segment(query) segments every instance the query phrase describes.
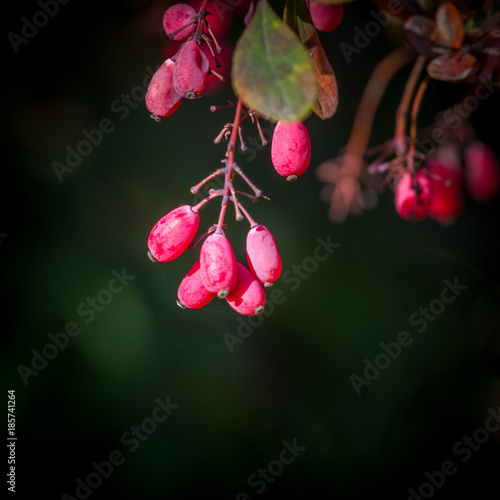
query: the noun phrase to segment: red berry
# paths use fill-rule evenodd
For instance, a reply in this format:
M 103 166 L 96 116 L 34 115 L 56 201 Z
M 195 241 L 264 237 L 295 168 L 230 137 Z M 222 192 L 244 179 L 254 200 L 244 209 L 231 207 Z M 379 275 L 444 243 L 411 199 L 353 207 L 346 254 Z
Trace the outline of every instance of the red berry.
M 215 293 L 208 292 L 201 279 L 200 262 L 198 259 L 180 283 L 178 290 L 178 305 L 184 308 L 197 309 L 201 308 L 210 302 L 215 297 Z
M 431 188 L 432 194 L 429 206 L 429 216 L 441 223 L 450 223 L 457 217 L 462 208 L 464 195 L 463 192 L 463 171 L 461 166 L 456 159 L 449 158 L 430 158 L 426 163 L 426 167 L 431 179 Z
M 339 25 L 343 17 L 343 7 L 341 4 L 337 5 L 329 5 L 307 0 L 306 4 L 308 8 L 314 25 L 317 30 L 324 32 L 332 31 L 334 29 Z
M 277 172 L 288 180 L 292 180 L 305 172 L 309 165 L 311 154 L 311 146 L 309 134 L 306 127 L 303 122 L 287 123 L 278 121 L 273 133 L 271 149 L 271 157 L 273 165 Z
M 251 272 L 259 281 L 265 287 L 269 286 L 279 278 L 282 268 L 282 264 L 274 238 L 271 232 L 264 225 L 257 225 L 248 231 L 246 242 L 246 252 L 248 265 Z
M 467 189 L 472 197 L 478 201 L 489 201 L 496 197 L 500 191 L 500 166 L 498 160 L 491 148 L 482 142 L 476 141 L 467 147 L 464 154 L 465 164 L 465 181 Z
M 266 299 L 264 290 L 262 286 L 251 272 L 242 264 L 237 261 L 237 281 L 234 288 L 226 299 L 229 305 L 237 312 L 243 315 L 250 316 L 263 312 Z
M 225 298 L 235 285 L 237 276 L 235 254 L 229 241 L 224 234 L 215 232 L 209 235 L 203 243 L 200 253 L 200 258 L 201 278 L 203 283 L 207 290 L 218 295 L 219 298 Z
M 149 251 L 154 258 L 161 262 L 168 262 L 180 256 L 188 247 L 192 241 L 198 229 L 200 221 L 199 214 L 193 211 L 191 206 L 185 205 L 173 210 L 159 220 L 153 228 L 149 235 L 148 242 Z
M 431 196 L 431 183 L 429 177 L 420 171 L 413 175 L 409 172 L 404 173 L 396 186 L 395 197 L 395 205 L 398 213 L 403 219 L 419 221 L 423 219 L 428 215 Z
M 174 63 L 171 59 L 167 59 L 158 69 L 153 76 L 149 84 L 145 99 L 147 109 L 154 115 L 160 117 L 166 117 L 170 115 L 180 106 L 182 99 L 180 95 L 175 90 L 173 84 L 173 77 Z
M 182 48 L 175 62 L 173 74 L 173 82 L 176 92 L 183 97 L 192 99 L 200 96 L 206 87 L 209 70 L 209 63 L 208 59 L 196 42 L 192 41 L 188 41 Z
M 193 17 L 197 15 L 197 11 L 191 6 L 183 3 L 179 3 L 171 6 L 166 11 L 163 18 L 163 25 L 165 32 L 169 35 L 185 26 L 191 21 Z M 186 41 L 196 29 L 196 22 L 179 31 L 172 39 L 176 41 Z

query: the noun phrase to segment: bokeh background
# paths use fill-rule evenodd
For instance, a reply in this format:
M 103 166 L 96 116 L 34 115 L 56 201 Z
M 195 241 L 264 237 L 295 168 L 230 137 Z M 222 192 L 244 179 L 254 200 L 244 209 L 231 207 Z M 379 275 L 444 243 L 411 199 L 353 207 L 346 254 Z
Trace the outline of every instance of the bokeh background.
M 321 162 L 336 155 L 346 143 L 358 101 L 373 67 L 391 48 L 398 33 L 382 33 L 348 63 L 338 45 L 342 40 L 352 43 L 355 26 L 365 27 L 374 4 L 359 1 L 345 7 L 345 20 L 336 31 L 321 37 L 337 75 L 340 99 L 337 115 L 325 122 L 312 115 L 307 122 L 314 148 L 310 169 L 297 183 L 288 184 L 271 168 L 269 148 L 241 157 L 241 167 L 270 198 L 250 207 L 253 217 L 273 230 L 288 276 L 315 252 L 319 237 L 341 245 L 300 282 L 285 280 L 275 285 L 285 300 L 268 310 L 260 323 L 244 330 L 238 316 L 222 300 L 197 311 L 182 310 L 175 304 L 177 285 L 197 257 L 195 250 L 168 264 L 151 263 L 146 254 L 146 239 L 155 221 L 175 207 L 193 200 L 188 188 L 218 166 L 226 147 L 212 141 L 232 115 L 231 109 L 210 113 L 210 107 L 234 98 L 231 89 L 219 87 L 205 98 L 184 103 L 174 115 L 157 124 L 145 110 L 143 79 L 170 49 L 160 24 L 168 1 L 128 0 L 74 2 L 66 3 L 16 54 L 6 34 L 21 33 L 25 15 L 29 20 L 42 8 L 38 2 L 10 3 L 4 30 L 5 67 L 2 85 L 4 124 L 1 256 L 4 312 L 1 365 L 4 402 L 9 388 L 16 390 L 16 490 L 19 498 L 169 498 L 250 498 L 406 498 L 448 459 L 457 467 L 441 486 L 422 490 L 423 498 L 485 498 L 499 487 L 500 432 L 492 432 L 464 463 L 455 452 L 457 443 L 484 425 L 489 409 L 498 413 L 500 405 L 499 200 L 481 206 L 467 198 L 458 222 L 446 228 L 430 220 L 415 224 L 404 222 L 395 213 L 391 191 L 383 195 L 374 209 L 338 225 L 330 221 L 314 171 Z M 381 352 L 380 342 L 393 342 L 402 330 L 415 340 L 358 395 L 350 380 Z M 41 353 L 51 334 L 63 331 L 68 322 L 76 322 L 82 331 L 37 374 L 22 380 L 18 366 L 32 367 L 33 349 Z M 419 334 L 408 317 L 440 296 L 445 280 L 456 280 L 468 288 Z M 74 147 L 105 118 L 112 129 L 75 168 L 58 179 L 52 163 L 65 163 L 67 146 Z M 374 130 L 373 144 L 391 137 L 395 109 L 409 68 L 397 74 L 383 99 Z M 495 94 L 472 117 L 478 136 L 498 150 L 498 98 Z M 134 277 L 92 319 L 78 306 L 108 287 L 113 271 Z M 270 466 L 279 473 L 262 491 L 248 478 L 278 459 L 285 444 L 294 442 L 303 449 L 291 464 Z M 428 121 L 454 89 L 447 85 L 431 87 L 421 117 Z M 106 478 L 91 476 L 92 490 L 77 489 L 95 470 L 93 463 L 107 462 L 116 451 L 124 458 Z M 229 220 L 228 232 L 239 260 L 244 260 L 245 224 Z M 158 403 L 167 399 L 179 407 L 153 431 L 151 418 Z M 215 222 L 219 205 L 214 201 L 202 211 L 202 228 Z M 234 42 L 244 25 L 239 17 L 228 27 L 223 39 Z M 129 433 L 143 424 L 148 432 L 132 446 Z M 247 338 L 229 348 L 225 339 L 240 332 Z

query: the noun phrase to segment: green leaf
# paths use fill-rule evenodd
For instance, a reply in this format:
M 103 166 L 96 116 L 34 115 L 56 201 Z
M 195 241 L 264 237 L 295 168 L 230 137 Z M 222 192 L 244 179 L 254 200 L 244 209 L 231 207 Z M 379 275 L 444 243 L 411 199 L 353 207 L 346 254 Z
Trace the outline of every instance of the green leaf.
M 300 0 L 287 0 L 284 13 L 284 20 L 296 33 L 311 57 L 317 77 L 318 87 L 318 95 L 313 110 L 316 115 L 323 119 L 327 119 L 332 117 L 336 111 L 338 106 L 338 89 L 335 74 L 326 54 L 319 39 L 317 31 L 313 24 L 308 10 L 304 1 Z
M 231 77 L 235 94 L 241 98 L 246 106 L 253 109 L 266 118 L 276 121 L 280 120 L 290 122 L 303 121 L 310 113 L 316 101 L 317 93 L 317 83 L 316 72 L 309 54 L 296 35 L 275 13 L 265 0 L 260 0 L 251 22 L 245 29 L 237 43 L 233 56 L 232 73 Z

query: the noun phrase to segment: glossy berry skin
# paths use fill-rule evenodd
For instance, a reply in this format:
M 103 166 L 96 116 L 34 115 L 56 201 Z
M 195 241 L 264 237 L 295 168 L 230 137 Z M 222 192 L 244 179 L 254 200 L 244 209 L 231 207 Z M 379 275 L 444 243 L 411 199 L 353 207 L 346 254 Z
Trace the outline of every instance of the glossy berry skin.
M 193 17 L 197 15 L 197 11 L 190 5 L 180 3 L 170 6 L 165 12 L 163 19 L 163 26 L 167 35 L 173 33 L 189 23 Z M 177 33 L 173 38 L 174 41 L 186 41 L 196 29 L 196 23 L 193 23 Z
M 160 219 L 153 228 L 150 233 L 148 240 L 148 245 L 150 253 L 157 261 L 164 262 L 170 261 L 180 256 L 188 247 L 196 234 L 200 222 L 200 218 L 198 213 L 193 212 L 192 207 L 188 205 L 183 205 L 173 210 Z
M 246 316 L 252 316 L 263 312 L 266 299 L 264 289 L 252 273 L 242 264 L 237 261 L 237 280 L 236 285 L 226 299 L 229 305 L 237 312 Z
M 198 309 L 203 307 L 211 301 L 217 294 L 208 291 L 201 281 L 200 262 L 198 259 L 180 283 L 178 290 L 178 304 L 180 307 L 192 309 Z
M 470 195 L 476 200 L 482 202 L 490 201 L 500 193 L 500 166 L 498 160 L 490 147 L 480 141 L 476 141 L 468 146 L 464 152 L 465 168 L 465 185 Z
M 209 63 L 208 59 L 196 42 L 192 41 L 188 41 L 181 50 L 175 62 L 173 74 L 173 84 L 177 93 L 183 97 L 191 99 L 200 96 L 203 92 L 206 86 L 209 72 Z
M 319 31 L 326 32 L 334 30 L 340 23 L 343 17 L 343 7 L 341 4 L 337 5 L 329 5 L 307 0 L 306 4 L 310 13 L 315 28 Z
M 420 171 L 413 175 L 409 172 L 405 172 L 396 186 L 395 195 L 395 204 L 397 212 L 403 219 L 415 221 L 419 221 L 423 219 L 428 215 L 431 196 L 431 181 L 427 175 Z
M 429 216 L 440 223 L 447 224 L 452 222 L 459 214 L 462 208 L 464 196 L 463 189 L 463 171 L 461 165 L 455 161 L 448 161 L 437 158 L 430 158 L 426 163 L 426 168 L 430 177 L 432 195 L 429 206 Z
M 246 254 L 249 269 L 264 287 L 268 287 L 279 278 L 282 268 L 282 262 L 272 233 L 264 225 L 258 225 L 251 228 L 247 235 L 246 242 Z
M 204 241 L 200 251 L 200 258 L 201 278 L 204 285 L 209 292 L 216 293 L 219 298 L 225 298 L 234 287 L 237 280 L 236 261 L 233 249 L 227 237 L 222 233 L 215 232 L 209 235 Z
M 309 133 L 304 123 L 300 122 L 288 123 L 278 121 L 273 133 L 271 148 L 271 158 L 274 168 L 281 176 L 285 177 L 289 180 L 295 179 L 295 177 L 303 174 L 309 166 L 311 155 L 311 145 Z
M 167 59 L 158 69 L 153 76 L 148 86 L 145 101 L 147 109 L 154 115 L 160 117 L 166 117 L 170 115 L 180 106 L 182 99 L 180 95 L 175 90 L 173 83 L 173 77 L 174 63 L 171 59 Z

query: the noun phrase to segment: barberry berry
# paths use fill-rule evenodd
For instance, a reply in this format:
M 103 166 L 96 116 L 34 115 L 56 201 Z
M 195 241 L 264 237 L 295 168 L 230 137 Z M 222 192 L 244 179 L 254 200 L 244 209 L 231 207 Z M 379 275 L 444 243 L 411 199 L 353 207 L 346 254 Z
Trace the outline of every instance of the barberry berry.
M 430 177 L 432 194 L 429 205 L 429 216 L 441 223 L 450 223 L 457 217 L 462 208 L 464 195 L 463 192 L 463 171 L 461 165 L 457 162 L 431 157 L 426 163 L 426 168 Z
M 207 237 L 203 243 L 200 252 L 200 258 L 201 278 L 204 285 L 209 292 L 216 293 L 219 298 L 225 298 L 235 286 L 237 277 L 236 261 L 233 249 L 229 241 L 223 232 L 214 232 Z
M 343 17 L 343 8 L 342 4 L 334 5 L 329 5 L 307 0 L 306 4 L 310 13 L 313 23 L 316 29 L 323 32 L 331 31 L 339 25 Z
M 180 256 L 188 247 L 192 241 L 198 229 L 200 221 L 199 214 L 193 210 L 190 205 L 183 205 L 173 210 L 160 219 L 153 228 L 150 233 L 148 240 L 148 245 L 151 256 L 156 260 L 162 262 L 168 262 Z
M 176 91 L 173 85 L 173 79 L 174 63 L 171 59 L 167 59 L 158 69 L 154 74 L 148 86 L 145 99 L 146 107 L 151 112 L 154 117 L 166 117 L 172 114 L 181 104 L 182 98 Z
M 264 225 L 256 225 L 250 229 L 247 235 L 246 242 L 246 254 L 249 269 L 264 287 L 268 287 L 279 278 L 282 268 L 282 262 L 272 233 Z
M 465 167 L 465 185 L 470 195 L 477 201 L 490 201 L 500 193 L 500 166 L 498 160 L 491 148 L 484 143 L 479 141 L 475 141 L 467 147 L 464 153 Z
M 252 273 L 241 263 L 237 261 L 237 279 L 236 284 L 233 289 L 226 298 L 229 305 L 237 312 L 243 315 L 250 316 L 263 313 L 266 299 L 264 289 Z
M 279 120 L 273 132 L 271 148 L 271 159 L 274 167 L 277 172 L 288 180 L 294 180 L 298 176 L 304 173 L 308 168 L 311 156 L 311 144 L 308 130 L 303 122 L 286 123 Z
M 180 31 L 174 35 L 172 39 L 175 41 L 186 41 L 196 29 L 196 23 L 188 24 L 192 21 L 193 17 L 197 15 L 197 11 L 190 5 L 181 3 L 170 6 L 165 12 L 163 19 L 163 26 L 166 34 L 170 36 L 179 30 Z M 186 26 L 183 30 L 180 29 L 184 27 Z
M 173 84 L 177 93 L 183 97 L 191 99 L 198 97 L 202 94 L 206 86 L 210 68 L 208 59 L 196 42 L 191 40 L 187 42 L 180 51 L 175 62 L 173 73 Z
M 423 219 L 428 215 L 431 196 L 431 183 L 428 175 L 420 171 L 413 175 L 408 171 L 406 171 L 396 185 L 395 194 L 395 204 L 398 214 L 404 219 L 418 221 Z
M 210 302 L 217 294 L 208 291 L 201 280 L 200 262 L 199 258 L 181 282 L 178 289 L 178 305 L 183 308 L 196 309 L 201 308 Z

